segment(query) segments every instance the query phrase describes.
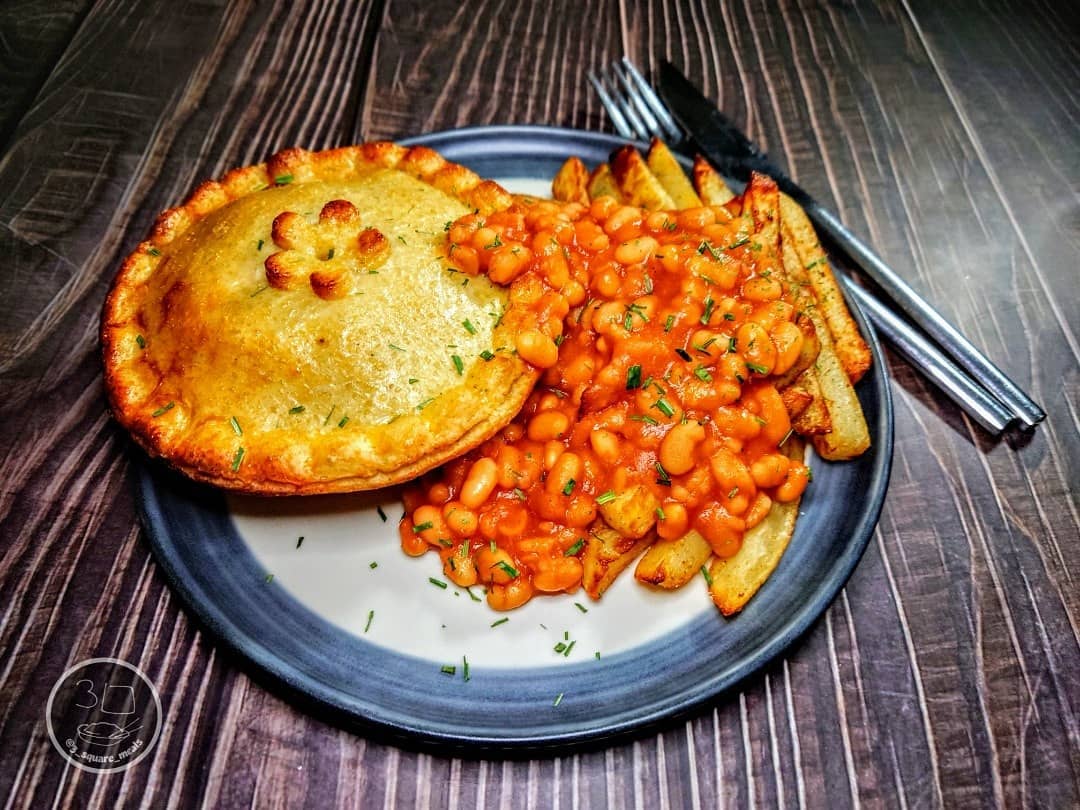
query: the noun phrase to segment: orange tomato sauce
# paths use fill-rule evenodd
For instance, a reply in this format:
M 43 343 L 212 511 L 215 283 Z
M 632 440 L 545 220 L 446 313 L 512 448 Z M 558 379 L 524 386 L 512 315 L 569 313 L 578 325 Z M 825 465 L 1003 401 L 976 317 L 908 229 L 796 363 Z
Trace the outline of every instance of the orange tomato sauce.
M 538 327 L 520 332 L 514 350 L 544 373 L 519 416 L 493 438 L 419 481 L 405 493 L 400 535 L 404 552 L 415 556 L 434 550 L 442 558 L 445 576 L 459 586 L 483 585 L 492 608 L 512 609 L 539 593 L 575 592 L 582 584 L 582 555 L 589 531 L 609 503 L 628 490 L 651 493 L 657 505 L 646 523 L 661 538 L 677 538 L 691 530 L 700 531 L 720 558 L 738 552 L 744 533 L 766 515 L 773 502 L 799 498 L 809 478 L 806 466 L 781 452 L 792 426 L 773 379 L 796 363 L 804 336 L 795 324 L 800 294 L 779 278 L 776 246 L 757 243 L 752 218 L 739 212 L 738 204 L 652 213 L 601 197 L 588 207 L 539 201 L 483 218 L 472 214 L 453 223 L 448 234 L 450 260 L 464 273 L 486 272 L 494 281 L 510 284 L 511 307 L 530 307 Z

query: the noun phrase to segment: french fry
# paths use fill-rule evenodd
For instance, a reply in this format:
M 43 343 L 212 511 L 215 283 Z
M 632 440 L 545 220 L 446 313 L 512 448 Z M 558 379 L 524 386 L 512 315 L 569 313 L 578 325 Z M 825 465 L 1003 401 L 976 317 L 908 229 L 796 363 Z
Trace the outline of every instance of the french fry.
M 607 163 L 602 163 L 590 175 L 587 185 L 587 191 L 590 201 L 605 196 L 611 196 L 619 202 L 623 202 L 624 198 Z
M 660 500 L 644 485 L 636 485 L 599 504 L 598 511 L 608 526 L 624 536 L 636 539 L 642 537 L 648 533 L 656 522 L 656 511 L 660 506 Z
M 703 203 L 707 205 L 724 205 L 734 198 L 734 194 L 717 171 L 703 157 L 699 155 L 695 157 L 692 170 L 694 187 Z
M 611 171 L 620 190 L 629 204 L 650 210 L 675 209 L 675 204 L 671 197 L 651 171 L 645 161 L 634 147 L 627 145 L 614 151 L 610 158 Z
M 588 205 L 589 201 L 589 194 L 587 188 L 589 174 L 583 162 L 574 155 L 566 161 L 553 179 L 552 188 L 553 199 L 565 202 L 576 202 Z
M 679 163 L 663 141 L 654 137 L 646 157 L 646 164 L 673 201 L 675 207 L 681 209 L 699 207 L 702 203 Z
M 794 243 L 802 267 L 806 273 L 834 341 L 835 351 L 849 379 L 853 383 L 859 380 L 870 366 L 871 353 L 848 309 L 821 245 L 806 214 L 796 202 L 786 195 L 781 195 L 780 204 L 786 239 Z
M 817 369 L 811 366 L 799 376 L 793 386 L 806 392 L 810 398 L 809 404 L 796 415 L 792 416 L 792 427 L 801 436 L 811 436 L 826 433 L 832 430 L 832 421 L 819 380 Z
M 619 574 L 653 541 L 654 535 L 650 534 L 638 539 L 625 537 L 599 520 L 589 533 L 582 556 L 583 577 L 582 585 L 587 595 L 594 599 L 598 599 L 614 581 Z
M 712 549 L 707 540 L 697 531 L 692 530 L 678 539 L 659 539 L 644 553 L 635 569 L 635 576 L 638 581 L 661 588 L 669 590 L 680 588 L 697 575 L 712 556 Z

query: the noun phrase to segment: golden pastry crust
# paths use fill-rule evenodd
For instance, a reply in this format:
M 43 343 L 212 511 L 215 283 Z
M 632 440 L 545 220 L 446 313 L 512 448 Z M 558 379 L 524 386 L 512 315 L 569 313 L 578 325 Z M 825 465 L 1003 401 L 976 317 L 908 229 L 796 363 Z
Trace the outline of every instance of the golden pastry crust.
M 513 200 L 505 190 L 425 148 L 372 143 L 315 153 L 294 148 L 200 186 L 185 203 L 160 215 L 149 237 L 124 262 L 105 303 L 101 334 L 107 391 L 116 418 L 144 448 L 197 480 L 255 494 L 307 494 L 367 490 L 408 480 L 484 441 L 516 415 L 539 374 L 513 352 L 515 333 L 528 325 L 529 312 L 509 305 L 509 291 L 481 276 L 467 278 L 447 264 L 445 224 L 471 211 L 488 213 L 508 207 Z

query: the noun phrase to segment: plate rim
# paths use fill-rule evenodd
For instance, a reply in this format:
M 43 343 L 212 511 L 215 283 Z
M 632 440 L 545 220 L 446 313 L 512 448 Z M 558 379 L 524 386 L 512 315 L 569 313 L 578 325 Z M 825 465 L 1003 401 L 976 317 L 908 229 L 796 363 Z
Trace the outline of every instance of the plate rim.
M 683 695 L 678 703 L 646 712 L 632 712 L 629 718 L 600 717 L 595 724 L 571 731 L 503 736 L 470 732 L 454 733 L 393 722 L 360 714 L 337 698 L 341 690 L 308 677 L 236 625 L 221 606 L 200 597 L 198 590 L 184 577 L 187 570 L 157 534 L 168 534 L 156 488 L 155 463 L 140 455 L 136 486 L 137 510 L 154 558 L 186 609 L 222 645 L 290 695 L 288 700 L 323 720 L 379 736 L 393 744 L 434 749 L 439 752 L 516 754 L 561 751 L 610 744 L 614 741 L 640 735 L 694 713 L 754 675 L 811 630 L 848 581 L 869 544 L 882 509 L 893 463 L 894 413 L 886 361 L 878 336 L 856 302 L 846 299 L 872 351 L 874 362 L 869 380 L 880 403 L 880 427 L 874 439 L 879 456 L 867 484 L 868 499 L 843 551 L 831 566 L 822 587 L 783 619 L 780 631 L 772 635 L 743 663 L 720 668 L 693 694 Z M 568 144 L 586 142 L 614 147 L 634 142 L 611 134 L 540 125 L 469 126 L 423 134 L 398 141 L 404 145 L 427 145 L 434 149 L 478 139 L 519 142 L 506 153 L 521 154 L 521 141 L 539 142 L 549 155 L 566 155 Z

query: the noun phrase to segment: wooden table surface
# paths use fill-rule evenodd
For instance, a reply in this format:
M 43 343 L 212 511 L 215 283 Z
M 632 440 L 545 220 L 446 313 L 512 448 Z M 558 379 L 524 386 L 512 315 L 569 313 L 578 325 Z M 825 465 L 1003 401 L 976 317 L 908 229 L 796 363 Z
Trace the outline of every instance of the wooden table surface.
M 597 808 L 808 806 L 1065 808 L 1080 806 L 1080 524 L 1075 487 L 1080 478 L 1078 339 L 1080 316 L 1080 6 L 1075 3 L 791 0 L 483 2 L 174 0 L 20 1 L 0 6 L 0 391 L 0 794 L 7 807 L 532 807 Z M 993 440 L 894 354 L 888 360 L 897 417 L 892 478 L 880 523 L 854 576 L 809 633 L 784 655 L 689 720 L 616 747 L 533 761 L 454 759 L 387 746 L 315 720 L 257 683 L 187 616 L 162 577 L 134 514 L 132 447 L 106 411 L 98 353 L 98 316 L 110 278 L 161 209 L 182 199 L 197 182 L 294 144 L 316 149 L 349 142 L 357 124 L 367 139 L 394 138 L 466 125 L 528 123 L 612 131 L 583 73 L 625 54 L 646 68 L 670 57 L 858 232 L 1043 405 L 1050 416 L 1032 435 Z M 99 776 L 67 767 L 45 735 L 44 708 L 54 680 L 73 663 L 96 656 L 120 656 L 148 673 L 173 707 L 153 755 L 123 773 Z

